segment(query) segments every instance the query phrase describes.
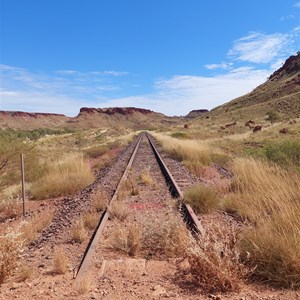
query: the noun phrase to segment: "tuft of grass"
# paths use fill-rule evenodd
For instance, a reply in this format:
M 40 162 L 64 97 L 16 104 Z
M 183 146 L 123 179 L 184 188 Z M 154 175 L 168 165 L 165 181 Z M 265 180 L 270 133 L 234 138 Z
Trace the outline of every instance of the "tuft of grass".
M 103 145 L 101 146 L 93 147 L 85 150 L 85 152 L 88 156 L 88 157 L 92 158 L 96 158 L 103 155 L 109 151 L 111 149 L 107 146 Z
M 15 269 L 16 269 L 17 265 L 18 258 L 22 250 L 22 244 L 20 241 L 20 234 L 12 231 L 11 230 L 6 233 L 7 234 L 1 235 L 0 236 L 0 285 L 10 276 Z
M 96 228 L 99 222 L 99 214 L 91 212 L 89 212 L 85 214 L 83 218 L 84 222 L 84 226 L 89 229 L 92 230 Z
M 2 215 L 3 219 L 13 219 L 19 216 L 21 216 L 22 212 L 22 203 L 17 199 L 9 198 L 8 200 L 4 200 L 0 201 L 0 212 Z
M 87 232 L 85 228 L 83 220 L 79 220 L 77 221 L 76 221 L 72 228 L 71 235 L 72 233 L 72 235 L 71 239 L 75 242 L 78 243 L 82 243 L 85 239 L 87 235 Z
M 191 241 L 190 245 L 186 252 L 186 256 L 189 262 L 188 272 L 192 277 L 197 285 L 199 285 L 206 293 L 215 293 L 220 292 L 224 293 L 229 292 L 237 292 L 240 290 L 242 283 L 242 279 L 246 276 L 249 271 L 245 267 L 240 261 L 240 254 L 238 249 L 236 246 L 236 237 L 233 230 L 224 233 L 221 228 L 215 227 L 203 233 L 197 242 L 196 240 Z
M 119 251 L 124 252 L 131 256 L 136 256 L 141 248 L 141 236 L 139 228 L 135 225 L 133 225 L 128 228 L 123 228 L 119 227 L 118 229 L 114 231 L 113 235 L 109 238 L 108 244 L 109 248 Z
M 110 215 L 113 218 L 115 218 L 121 221 L 123 221 L 129 216 L 130 212 L 130 211 L 127 205 L 122 201 L 116 200 L 118 201 L 114 201 L 108 208 Z
M 202 185 L 204 184 L 198 184 L 189 188 L 184 194 L 184 201 L 189 204 L 191 205 L 195 212 L 196 213 L 209 213 L 217 209 L 219 205 L 220 200 L 218 195 L 216 191 L 213 187 Z
M 22 239 L 23 239 L 25 245 L 28 245 L 37 238 L 38 234 L 42 232 L 47 226 L 49 226 L 53 219 L 54 213 L 53 209 L 47 209 L 44 211 L 39 215 L 35 215 L 32 219 L 32 220 L 24 222 L 20 230 L 22 235 Z
M 87 275 L 76 284 L 76 290 L 78 295 L 84 295 L 88 293 L 92 288 L 92 281 L 90 277 L 90 275 Z
M 107 206 L 108 200 L 108 198 L 105 192 L 98 190 L 94 193 L 91 200 L 92 204 L 92 211 L 100 212 L 105 210 Z
M 187 228 L 178 215 L 170 211 L 165 216 L 164 222 L 153 221 L 147 222 L 143 222 L 142 238 L 142 242 L 143 248 L 147 249 L 151 255 L 155 254 L 168 256 L 169 257 L 180 257 L 184 254 L 186 249 L 189 244 L 189 233 Z
M 33 197 L 36 199 L 43 199 L 60 196 L 68 194 L 73 194 L 77 191 L 87 186 L 93 182 L 94 177 L 90 168 L 87 163 L 84 159 L 82 154 L 74 153 L 70 153 L 72 154 L 67 154 L 55 161 L 51 163 L 48 167 L 46 174 L 33 184 L 31 192 Z
M 149 169 L 145 169 L 141 172 L 140 176 L 141 182 L 146 185 L 151 185 L 149 186 L 153 185 L 153 179 L 150 174 Z
M 283 169 L 276 165 L 272 165 L 264 161 L 251 158 L 236 158 L 232 164 L 232 169 L 235 175 L 234 184 L 232 187 L 235 197 L 240 198 L 235 203 L 238 213 L 247 217 L 250 222 L 254 225 L 242 235 L 240 246 L 243 251 L 250 253 L 250 259 L 246 262 L 255 268 L 252 276 L 260 281 L 266 282 L 277 287 L 294 288 L 300 288 L 300 242 L 299 238 L 300 226 L 300 179 L 299 174 Z
M 136 256 L 136 255 L 139 251 L 141 247 L 141 237 L 139 228 L 135 225 L 134 225 L 130 227 L 128 231 L 127 241 L 128 253 L 131 256 Z
M 53 273 L 58 274 L 64 274 L 67 272 L 68 266 L 68 258 L 67 254 L 62 250 L 64 249 L 57 249 L 55 252 L 53 262 Z
M 19 282 L 23 282 L 31 278 L 33 274 L 33 268 L 31 266 L 27 265 L 21 265 L 18 269 L 18 273 L 19 275 L 18 280 Z

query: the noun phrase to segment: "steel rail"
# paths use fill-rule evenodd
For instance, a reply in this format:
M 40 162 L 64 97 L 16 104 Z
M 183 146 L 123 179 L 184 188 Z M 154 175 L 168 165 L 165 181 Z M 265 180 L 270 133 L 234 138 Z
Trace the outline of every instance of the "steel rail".
M 106 208 L 102 215 L 96 228 L 93 234 L 85 251 L 76 273 L 74 275 L 75 280 L 75 284 L 81 280 L 88 269 L 93 256 L 95 252 L 100 239 L 100 237 L 104 229 L 109 217 L 109 212 L 107 208 Z M 122 184 L 127 177 L 134 160 L 142 138 L 144 134 L 141 134 L 138 139 L 137 143 L 128 163 L 124 172 L 119 182 L 111 200 L 109 204 L 116 200 L 117 196 Z
M 145 133 L 148 139 L 155 156 L 159 164 L 162 171 L 166 178 L 168 183 L 169 183 L 170 190 L 173 196 L 179 200 L 179 209 L 185 222 L 191 231 L 197 234 L 205 232 L 204 231 L 204 229 L 193 210 L 190 205 L 183 202 L 184 195 L 175 180 L 156 148 L 149 133 Z
M 162 158 L 158 152 L 152 140 L 152 137 L 147 133 L 142 133 L 139 137 L 137 143 L 128 163 L 124 172 L 119 182 L 111 200 L 109 204 L 116 200 L 117 196 L 122 184 L 127 177 L 134 160 L 143 136 L 147 135 L 146 136 L 148 140 L 159 165 L 162 172 L 165 177 L 170 189 L 171 193 L 173 197 L 178 199 L 179 203 L 179 209 L 181 213 L 184 220 L 191 231 L 198 234 L 203 232 L 203 228 L 200 222 L 190 206 L 190 205 L 183 203 L 183 193 L 176 182 Z M 93 256 L 95 252 L 101 236 L 109 217 L 109 212 L 107 208 L 103 213 L 86 249 L 82 259 L 77 270 L 76 274 L 74 274 L 75 284 L 81 280 L 88 269 Z

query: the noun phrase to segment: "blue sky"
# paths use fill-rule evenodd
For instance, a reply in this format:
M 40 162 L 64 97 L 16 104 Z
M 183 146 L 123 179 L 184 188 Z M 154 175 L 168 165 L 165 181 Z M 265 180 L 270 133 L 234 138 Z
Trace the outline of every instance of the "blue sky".
M 63 113 L 70 116 L 76 115 L 81 107 L 133 106 L 147 108 L 170 115 L 184 115 L 193 109 L 212 108 L 250 91 L 261 83 L 291 55 L 300 50 L 300 1 L 282 0 L 254 0 L 250 1 L 232 0 L 228 1 L 220 0 L 203 1 L 195 0 L 0 0 L 0 61 L 1 67 L 0 80 L 0 110 L 11 110 L 34 111 Z

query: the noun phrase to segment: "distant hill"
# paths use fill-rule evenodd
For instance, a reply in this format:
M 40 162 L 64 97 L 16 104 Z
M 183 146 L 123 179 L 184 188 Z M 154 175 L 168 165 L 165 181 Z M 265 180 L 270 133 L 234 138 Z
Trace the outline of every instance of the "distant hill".
M 204 114 L 208 113 L 209 111 L 206 109 L 199 109 L 197 110 L 193 110 L 189 112 L 186 116 L 188 118 L 195 118 L 203 115 Z
M 128 107 L 124 108 L 120 107 L 110 108 L 89 108 L 85 107 L 80 109 L 79 114 L 75 117 L 68 117 L 64 115 L 47 113 L 34 113 L 18 112 L 0 111 L 0 128 L 23 129 L 29 130 L 39 128 L 65 128 L 63 127 L 80 129 L 93 128 L 113 128 L 127 128 L 135 130 L 150 129 L 155 129 L 165 127 L 169 127 L 178 124 L 184 118 L 172 117 L 168 117 L 160 113 L 154 112 L 150 110 L 140 108 Z
M 61 114 L 45 113 L 32 113 L 17 111 L 0 111 L 0 128 L 24 129 L 29 130 L 39 128 L 54 128 L 64 124 L 69 118 L 66 116 Z
M 247 94 L 215 108 L 210 112 L 210 116 L 215 116 L 222 115 L 225 119 L 226 115 L 228 118 L 243 119 L 251 118 L 251 116 L 260 116 L 264 115 L 269 111 L 276 111 L 282 118 L 291 117 L 300 117 L 300 51 L 298 55 L 289 57 L 285 62 L 283 66 L 273 73 L 264 84 L 260 85 L 251 92 Z

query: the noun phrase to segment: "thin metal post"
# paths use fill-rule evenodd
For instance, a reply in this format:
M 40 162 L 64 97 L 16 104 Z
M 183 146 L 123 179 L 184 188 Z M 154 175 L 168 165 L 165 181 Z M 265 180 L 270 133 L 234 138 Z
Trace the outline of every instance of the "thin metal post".
M 24 165 L 24 159 L 23 154 L 20 155 L 21 159 L 21 169 L 22 185 L 22 191 L 23 207 L 23 216 L 25 216 L 25 182 Z

